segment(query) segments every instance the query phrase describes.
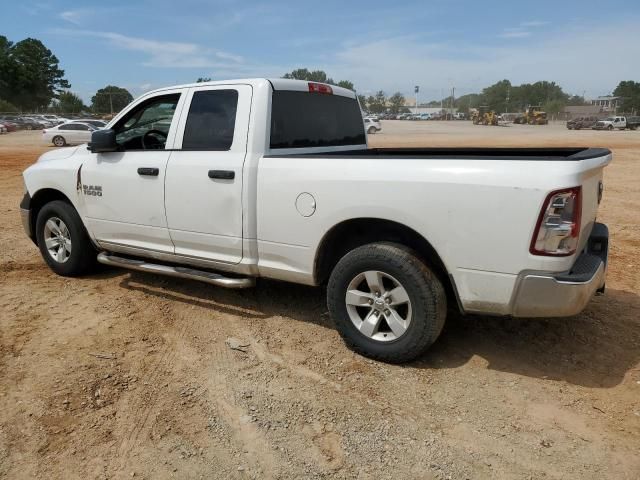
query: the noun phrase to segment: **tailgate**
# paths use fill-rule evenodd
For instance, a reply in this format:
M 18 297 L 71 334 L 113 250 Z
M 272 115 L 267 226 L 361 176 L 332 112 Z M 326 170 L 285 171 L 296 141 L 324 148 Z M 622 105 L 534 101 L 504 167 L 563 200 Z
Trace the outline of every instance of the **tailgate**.
M 604 167 L 608 165 L 612 159 L 612 154 L 608 151 L 603 151 L 603 155 L 598 157 L 586 159 L 579 162 L 580 180 L 580 184 L 582 188 L 582 205 L 581 228 L 578 251 L 583 250 L 591 233 L 597 217 L 598 206 L 602 198 L 604 188 L 603 175 Z

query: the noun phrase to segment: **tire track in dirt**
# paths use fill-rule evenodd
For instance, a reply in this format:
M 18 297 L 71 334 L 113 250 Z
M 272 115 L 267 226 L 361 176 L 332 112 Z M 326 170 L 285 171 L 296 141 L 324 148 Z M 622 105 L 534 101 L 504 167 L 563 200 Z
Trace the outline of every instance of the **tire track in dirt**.
M 148 434 L 150 430 L 149 419 L 161 400 L 162 396 L 156 394 L 159 387 L 159 380 L 163 379 L 166 381 L 166 370 L 174 370 L 177 349 L 175 344 L 185 338 L 187 330 L 191 330 L 192 323 L 183 319 L 176 335 L 166 335 L 159 353 L 159 357 L 150 364 L 145 364 L 138 374 L 145 394 L 138 394 L 134 397 L 133 406 L 127 409 L 129 413 L 122 419 L 125 425 L 131 425 L 124 434 L 117 449 L 119 461 L 118 469 L 122 470 L 127 466 L 130 456 L 141 444 L 141 438 L 143 434 Z M 161 305 L 162 315 L 174 319 L 175 315 L 172 305 Z M 160 321 L 156 317 L 154 321 Z

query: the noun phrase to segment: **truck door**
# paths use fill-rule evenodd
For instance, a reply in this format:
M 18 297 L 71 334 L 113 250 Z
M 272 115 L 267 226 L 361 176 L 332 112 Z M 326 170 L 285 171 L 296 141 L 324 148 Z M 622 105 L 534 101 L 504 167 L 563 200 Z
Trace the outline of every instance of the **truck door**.
M 169 159 L 166 178 L 165 205 L 169 233 L 175 246 L 175 254 L 233 264 L 241 261 L 243 244 L 243 207 L 242 203 L 243 165 L 247 149 L 247 140 L 252 90 L 248 85 L 218 85 L 191 88 L 188 93 L 185 107 L 179 123 L 174 150 Z
M 89 229 L 93 232 L 98 242 L 116 251 L 126 248 L 136 248 L 173 254 L 174 248 L 169 235 L 164 208 L 164 186 L 166 167 L 178 123 L 178 113 L 186 95 L 186 89 L 174 89 L 141 99 L 113 127 L 121 151 L 89 154 L 78 175 L 79 186 L 83 191 L 83 206 Z

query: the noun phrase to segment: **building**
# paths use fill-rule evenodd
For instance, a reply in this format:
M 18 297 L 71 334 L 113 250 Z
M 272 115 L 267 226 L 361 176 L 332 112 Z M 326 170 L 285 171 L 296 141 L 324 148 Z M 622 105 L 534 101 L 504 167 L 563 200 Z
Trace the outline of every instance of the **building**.
M 622 97 L 614 96 L 600 96 L 595 99 L 591 101 L 592 105 L 600 107 L 602 112 L 610 112 L 615 113 L 621 102 Z

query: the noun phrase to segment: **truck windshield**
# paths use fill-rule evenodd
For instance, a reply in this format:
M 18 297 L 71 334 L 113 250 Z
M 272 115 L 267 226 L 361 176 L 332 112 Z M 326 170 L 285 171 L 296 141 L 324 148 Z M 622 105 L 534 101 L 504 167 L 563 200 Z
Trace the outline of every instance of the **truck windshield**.
M 330 95 L 297 91 L 273 91 L 272 101 L 270 149 L 290 148 L 329 147 L 351 145 L 362 145 L 366 144 L 363 121 L 358 103 L 355 99 L 337 95 Z

